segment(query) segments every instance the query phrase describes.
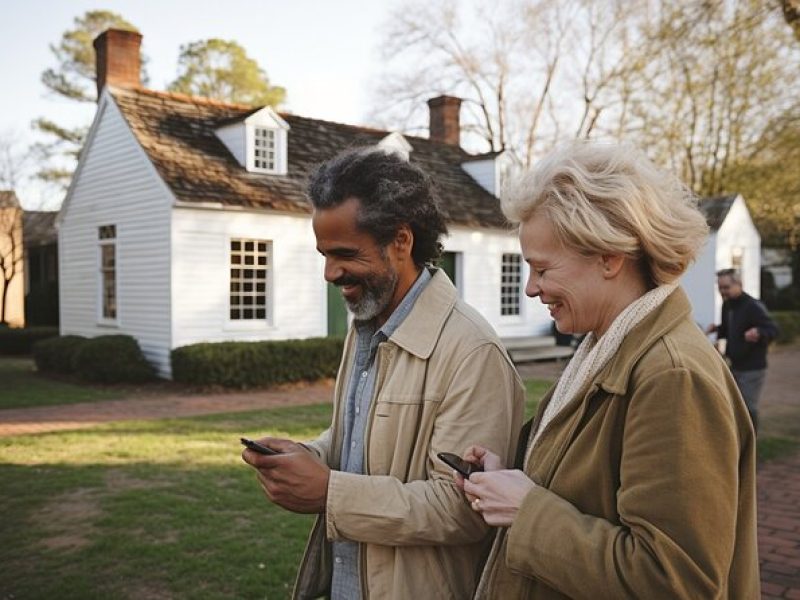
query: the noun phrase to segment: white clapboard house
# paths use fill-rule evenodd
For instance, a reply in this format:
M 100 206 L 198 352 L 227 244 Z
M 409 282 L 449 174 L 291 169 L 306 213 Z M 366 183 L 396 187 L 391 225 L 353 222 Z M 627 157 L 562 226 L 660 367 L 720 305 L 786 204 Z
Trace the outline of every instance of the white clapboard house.
M 270 107 L 257 108 L 144 89 L 140 86 L 140 34 L 109 29 L 96 40 L 99 106 L 59 218 L 60 333 L 94 336 L 118 333 L 132 334 L 162 376 L 170 377 L 170 349 L 198 342 L 273 340 L 344 334 L 347 316 L 339 292 L 324 282 L 322 257 L 316 252 L 305 188 L 309 174 L 317 164 L 352 146 L 377 145 L 400 152 L 427 171 L 437 184 L 450 229 L 443 265 L 465 300 L 477 308 L 505 339 L 549 333 L 550 319 L 540 303 L 526 300 L 523 291 L 527 275 L 515 232 L 504 222 L 496 195 L 502 158 L 497 155 L 470 155 L 459 146 L 459 98 L 440 97 L 430 101 L 430 139 L 274 112 Z
M 706 217 L 710 230 L 709 238 L 696 263 L 692 265 L 682 279 L 682 283 L 691 301 L 695 320 L 703 328 L 712 323 L 719 323 L 722 301 L 717 291 L 716 280 L 716 271 L 728 268 L 737 268 L 742 274 L 744 291 L 756 298 L 760 296 L 761 238 L 753 222 L 743 197 L 739 194 L 703 199 L 699 202 L 699 207 Z

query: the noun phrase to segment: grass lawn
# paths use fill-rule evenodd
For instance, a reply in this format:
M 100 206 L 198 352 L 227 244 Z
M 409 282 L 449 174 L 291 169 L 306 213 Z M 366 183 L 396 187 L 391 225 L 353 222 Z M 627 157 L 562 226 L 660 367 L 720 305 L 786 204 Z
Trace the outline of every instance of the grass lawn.
M 33 360 L 29 358 L 0 357 L 0 409 L 55 405 L 119 399 L 131 392 L 120 387 L 90 385 L 63 381 L 46 377 L 36 372 Z
M 306 438 L 314 436 L 330 422 L 329 405 L 172 420 L 118 423 L 88 430 L 0 439 L 0 504 L 3 508 L 0 531 L 0 598 L 59 598 L 63 599 L 124 598 L 281 598 L 287 597 L 312 518 L 290 514 L 267 503 L 250 470 L 240 460 L 239 436 L 275 435 Z
M 234 599 L 288 597 L 313 517 L 290 514 L 266 502 L 250 469 L 241 462 L 238 437 L 271 435 L 305 439 L 316 436 L 330 421 L 329 404 L 159 421 L 113 423 L 92 429 L 26 436 L 0 438 L 0 505 L 3 511 L 0 527 L 0 598 L 119 599 L 161 598 Z M 540 395 L 547 387 L 547 382 L 527 382 L 528 391 Z M 529 399 L 528 412 L 532 411 L 537 397 Z
M 313 517 L 285 512 L 265 501 L 250 469 L 240 461 L 239 436 L 258 437 L 265 434 L 302 439 L 313 437 L 330 423 L 329 404 L 156 421 L 114 423 L 87 430 L 0 438 L 0 599 L 54 597 L 67 600 L 165 598 L 212 599 L 287 598 Z M 526 413 L 529 417 L 549 383 L 529 380 Z M 787 451 L 784 443 L 766 445 L 780 454 Z

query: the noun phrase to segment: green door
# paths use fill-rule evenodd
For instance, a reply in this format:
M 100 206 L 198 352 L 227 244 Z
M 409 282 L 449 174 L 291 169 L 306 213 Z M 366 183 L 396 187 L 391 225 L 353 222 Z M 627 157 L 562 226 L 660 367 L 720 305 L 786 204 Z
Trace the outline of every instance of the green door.
M 328 337 L 345 337 L 348 325 L 347 320 L 347 310 L 340 290 L 334 285 L 328 282 L 327 287 L 327 313 Z
M 456 276 L 456 253 L 452 252 L 444 252 L 439 260 L 438 266 L 446 273 L 453 283 L 455 285 L 457 285 Z

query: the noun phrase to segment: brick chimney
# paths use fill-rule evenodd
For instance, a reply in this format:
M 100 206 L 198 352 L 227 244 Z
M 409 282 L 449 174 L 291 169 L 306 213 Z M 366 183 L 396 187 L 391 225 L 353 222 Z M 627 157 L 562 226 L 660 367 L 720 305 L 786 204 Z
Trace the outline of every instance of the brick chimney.
M 98 95 L 98 100 L 104 87 L 108 84 L 124 87 L 140 87 L 141 58 L 140 51 L 142 35 L 137 32 L 117 29 L 108 29 L 97 37 L 93 43 L 96 54 L 96 79 Z
M 430 116 L 429 139 L 448 144 L 458 146 L 460 145 L 460 107 L 462 100 L 457 97 L 443 95 L 428 100 Z

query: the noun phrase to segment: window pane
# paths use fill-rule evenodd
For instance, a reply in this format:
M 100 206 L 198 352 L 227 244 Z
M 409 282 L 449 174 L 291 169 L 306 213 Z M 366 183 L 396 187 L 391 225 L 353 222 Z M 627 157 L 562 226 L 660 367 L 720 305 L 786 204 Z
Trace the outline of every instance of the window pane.
M 520 315 L 521 271 L 521 254 L 502 254 L 500 289 L 501 294 L 500 301 L 501 315 L 505 316 L 510 315 Z
M 263 319 L 268 318 L 267 305 L 267 282 L 271 248 L 271 242 L 261 240 L 239 239 L 231 242 L 231 266 L 242 265 L 260 268 L 231 268 L 229 307 L 231 319 Z M 232 316 L 236 310 L 237 317 Z

